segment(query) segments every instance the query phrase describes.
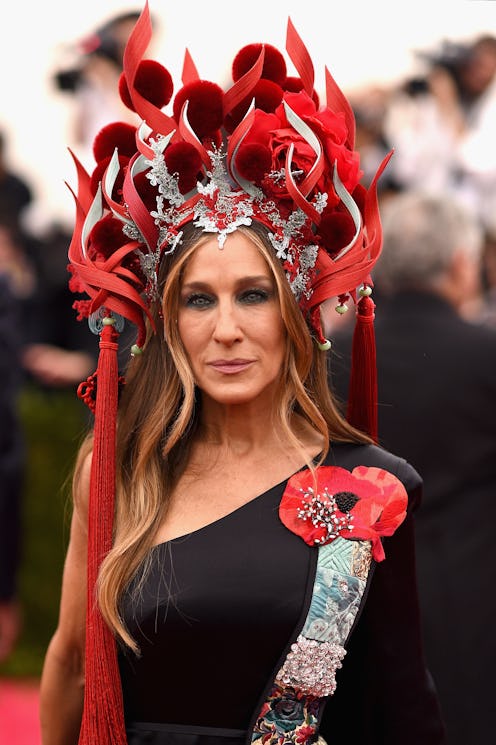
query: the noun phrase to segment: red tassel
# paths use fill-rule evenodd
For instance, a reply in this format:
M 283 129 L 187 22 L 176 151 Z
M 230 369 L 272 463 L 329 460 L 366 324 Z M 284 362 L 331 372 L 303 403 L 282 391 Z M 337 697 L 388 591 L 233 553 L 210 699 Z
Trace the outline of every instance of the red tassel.
M 376 443 L 378 438 L 377 405 L 378 394 L 377 388 L 376 350 L 374 329 L 375 305 L 370 297 L 362 297 L 357 305 L 357 314 L 352 347 L 352 359 L 348 400 L 347 419 L 353 426 L 369 435 Z
M 79 745 L 125 745 L 127 741 L 125 729 L 121 686 L 117 658 L 116 642 L 112 633 L 102 617 L 97 605 L 95 588 L 100 564 L 112 546 L 115 487 L 115 436 L 118 396 L 117 333 L 111 324 L 105 325 L 112 319 L 104 319 L 104 325 L 100 337 L 100 351 L 97 372 L 97 388 L 94 430 L 94 443 L 90 487 L 88 529 L 88 581 L 85 668 L 85 690 L 83 715 L 79 741 Z

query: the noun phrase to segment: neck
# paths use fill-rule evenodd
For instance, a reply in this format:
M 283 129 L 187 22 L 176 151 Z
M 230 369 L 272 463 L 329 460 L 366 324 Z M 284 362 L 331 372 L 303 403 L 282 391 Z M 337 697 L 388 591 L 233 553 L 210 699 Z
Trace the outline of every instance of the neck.
M 292 449 L 296 446 L 275 424 L 275 412 L 268 402 L 252 402 L 246 405 L 221 405 L 205 396 L 202 403 L 202 418 L 197 441 L 209 447 L 237 457 L 257 452 L 266 454 Z M 291 430 L 305 448 L 316 455 L 322 447 L 321 436 L 299 416 L 293 415 L 291 423 Z
M 202 402 L 202 415 L 199 439 L 213 447 L 218 447 L 231 451 L 235 454 L 240 454 L 264 448 L 273 438 L 273 428 L 269 424 L 272 417 L 272 412 L 254 403 L 243 405 L 221 405 L 205 396 Z

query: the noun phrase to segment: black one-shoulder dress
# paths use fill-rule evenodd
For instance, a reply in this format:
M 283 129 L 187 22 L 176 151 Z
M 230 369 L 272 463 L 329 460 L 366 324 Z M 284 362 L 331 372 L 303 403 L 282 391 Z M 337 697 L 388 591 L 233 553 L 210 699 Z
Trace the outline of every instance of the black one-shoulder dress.
M 148 559 L 150 567 L 143 580 L 139 573 L 123 599 L 122 614 L 140 649 L 140 657 L 127 650 L 119 649 L 119 662 L 129 745 L 237 745 L 250 742 L 253 725 L 282 661 L 302 628 L 310 604 L 316 568 L 316 550 L 284 526 L 277 511 L 287 482 L 284 481 L 222 518 L 194 532 L 153 547 Z M 336 694 L 328 699 L 320 733 L 332 745 L 344 742 L 389 745 L 438 745 L 443 742 L 443 729 L 435 695 L 422 658 L 416 596 L 411 514 L 392 538 L 385 539 L 386 560 L 375 568 L 342 669 L 338 672 Z M 418 474 L 404 461 L 373 446 L 333 444 L 324 465 L 337 465 L 352 470 L 356 465 L 376 466 L 393 472 L 405 484 L 413 505 L 422 486 Z

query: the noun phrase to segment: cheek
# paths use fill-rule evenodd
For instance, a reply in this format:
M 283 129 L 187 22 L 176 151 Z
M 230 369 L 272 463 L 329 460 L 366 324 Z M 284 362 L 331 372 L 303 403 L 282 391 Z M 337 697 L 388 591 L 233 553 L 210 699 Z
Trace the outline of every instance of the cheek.
M 184 349 L 189 356 L 191 353 L 192 342 L 194 342 L 194 327 L 187 315 L 179 312 L 177 323 L 177 328 L 178 334 Z
M 184 348 L 188 355 L 191 356 L 204 348 L 207 343 L 209 335 L 209 327 L 208 320 L 204 315 L 197 313 L 179 312 L 177 324 L 178 333 Z
M 278 359 L 281 355 L 284 356 L 287 342 L 287 336 L 285 328 L 279 313 L 273 313 L 261 323 L 261 336 L 263 336 L 265 348 L 275 354 Z

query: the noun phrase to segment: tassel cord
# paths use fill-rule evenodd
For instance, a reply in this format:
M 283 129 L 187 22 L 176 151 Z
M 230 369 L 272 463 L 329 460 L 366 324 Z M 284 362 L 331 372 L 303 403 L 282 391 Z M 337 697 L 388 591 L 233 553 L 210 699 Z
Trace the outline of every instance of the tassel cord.
M 109 321 L 104 325 L 100 337 L 100 349 L 97 372 L 97 384 L 94 429 L 94 441 L 91 473 L 88 524 L 88 586 L 85 661 L 85 687 L 83 715 L 78 745 L 127 745 L 125 729 L 122 695 L 115 638 L 103 618 L 97 604 L 96 587 L 99 569 L 102 561 L 112 546 L 115 491 L 115 441 L 118 395 L 117 333 Z

